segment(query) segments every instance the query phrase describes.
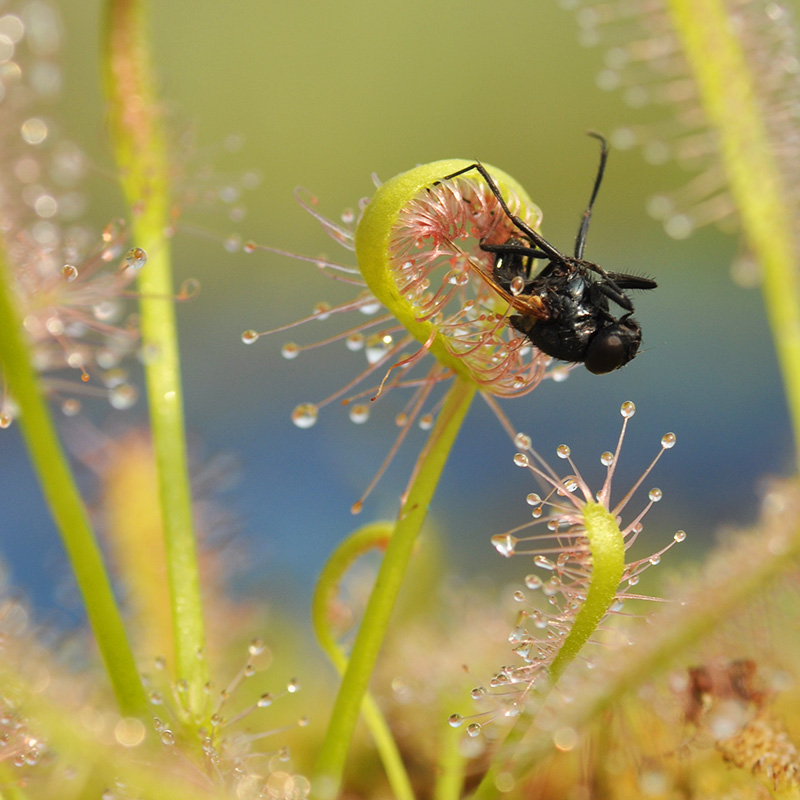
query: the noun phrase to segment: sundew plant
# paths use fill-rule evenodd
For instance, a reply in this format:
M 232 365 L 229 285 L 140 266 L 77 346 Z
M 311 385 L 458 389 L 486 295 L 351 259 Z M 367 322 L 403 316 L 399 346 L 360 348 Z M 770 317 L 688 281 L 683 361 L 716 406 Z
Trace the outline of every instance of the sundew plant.
M 549 257 L 539 239 L 545 203 L 504 170 L 451 157 L 408 168 L 334 221 L 316 197 L 298 189 L 300 204 L 341 249 L 341 257 L 283 251 L 278 231 L 254 242 L 214 234 L 191 220 L 191 208 L 212 198 L 231 206 L 227 221 L 241 222 L 240 191 L 257 183 L 251 174 L 217 181 L 213 169 L 187 167 L 158 89 L 149 7 L 138 0 L 109 0 L 104 8 L 99 65 L 107 111 L 104 130 L 126 208 L 95 231 L 84 220 L 84 188 L 92 159 L 64 138 L 51 102 L 63 92 L 58 14 L 42 0 L 5 3 L 0 16 L 0 369 L 0 436 L 20 435 L 64 547 L 86 616 L 86 629 L 66 634 L 38 625 L 21 587 L 5 588 L 0 604 L 0 798 L 243 798 L 385 798 L 796 797 L 800 792 L 797 558 L 800 554 L 800 495 L 794 474 L 766 481 L 756 523 L 727 531 L 711 554 L 664 577 L 693 523 L 664 535 L 645 524 L 664 494 L 654 483 L 680 453 L 681 429 L 653 431 L 652 456 L 626 485 L 626 442 L 637 423 L 635 398 L 620 397 L 598 483 L 578 456 L 567 415 L 547 419 L 563 440 L 551 458 L 536 444 L 537 422 L 517 427 L 515 409 L 548 386 L 568 398 L 575 369 L 536 347 L 530 330 L 554 313 L 534 279 Z M 318 303 L 307 318 L 243 330 L 241 349 L 252 359 L 273 346 L 288 360 L 271 384 L 290 382 L 302 351 L 344 343 L 363 365 L 282 417 L 252 419 L 251 426 L 308 428 L 341 404 L 354 424 L 366 424 L 373 409 L 403 398 L 390 452 L 340 452 L 338 470 L 357 457 L 374 459 L 375 473 L 359 499 L 341 497 L 356 529 L 335 545 L 316 581 L 306 587 L 315 643 L 304 645 L 289 607 L 227 592 L 236 572 L 215 532 L 226 524 L 208 489 L 233 472 L 228 462 L 198 464 L 187 446 L 177 308 L 197 295 L 197 285 L 175 281 L 179 236 L 200 234 L 259 263 L 290 263 L 304 290 L 331 277 L 353 293 L 338 304 Z M 761 288 L 786 395 L 794 450 L 800 450 L 800 299 L 797 216 L 800 143 L 800 58 L 790 8 L 763 0 L 576 0 L 565 4 L 564 25 L 576 20 L 583 43 L 606 49 L 600 86 L 624 91 L 630 105 L 663 107 L 664 120 L 622 120 L 609 137 L 612 149 L 640 146 L 651 162 L 675 158 L 694 171 L 687 188 L 656 192 L 650 208 L 676 240 L 718 221 L 740 237 Z M 489 407 L 493 426 L 473 446 L 476 465 L 491 436 L 509 446 L 508 471 L 528 481 L 514 528 L 486 531 L 486 558 L 520 565 L 512 588 L 458 577 L 427 518 L 472 404 Z M 590 265 L 616 323 L 631 320 L 636 277 Z M 414 448 L 419 428 L 426 434 L 411 471 L 394 489 L 396 516 L 377 520 L 370 502 L 373 489 L 395 479 L 394 456 Z M 149 428 L 96 427 L 82 416 L 86 404 L 107 403 L 123 418 L 138 401 L 147 406 Z M 464 495 L 491 505 L 478 468 Z M 575 258 L 591 258 L 582 251 L 592 203 L 579 232 Z M 309 345 L 299 341 L 310 326 L 323 333 Z M 275 538 L 286 544 L 301 533 L 286 530 Z M 100 488 L 87 490 L 86 465 Z

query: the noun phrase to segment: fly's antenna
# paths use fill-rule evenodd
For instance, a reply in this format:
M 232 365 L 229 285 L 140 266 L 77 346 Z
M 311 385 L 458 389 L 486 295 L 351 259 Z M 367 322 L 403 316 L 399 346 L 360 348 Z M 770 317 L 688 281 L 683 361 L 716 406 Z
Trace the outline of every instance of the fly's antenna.
M 604 173 L 608 155 L 608 147 L 606 138 L 599 133 L 589 130 L 588 135 L 600 141 L 601 145 L 601 150 L 600 161 L 592 192 L 588 206 L 583 215 L 575 241 L 574 257 L 577 259 L 582 259 L 588 230 L 592 215 L 593 206 L 601 184 Z

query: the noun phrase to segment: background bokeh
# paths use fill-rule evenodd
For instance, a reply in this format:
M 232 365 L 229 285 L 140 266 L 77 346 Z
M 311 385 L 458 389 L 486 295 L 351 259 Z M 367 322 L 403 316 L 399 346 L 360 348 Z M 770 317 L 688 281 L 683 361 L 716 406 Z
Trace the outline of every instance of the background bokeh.
M 196 276 L 203 286 L 199 298 L 178 308 L 189 433 L 205 454 L 233 454 L 242 475 L 223 499 L 239 518 L 241 547 L 248 550 L 248 566 L 236 588 L 281 597 L 303 615 L 315 576 L 333 546 L 356 524 L 393 515 L 424 434 L 415 430 L 356 521 L 348 511 L 378 467 L 396 434 L 392 419 L 406 399 L 398 392 L 382 400 L 366 425 L 356 427 L 338 405 L 324 408 L 316 427 L 299 431 L 288 419 L 296 403 L 321 399 L 355 374 L 363 359 L 338 344 L 288 362 L 280 357 L 281 342 L 318 340 L 338 329 L 336 322 L 318 323 L 244 347 L 239 337 L 244 328 L 268 329 L 305 315 L 318 300 L 340 301 L 352 293 L 299 262 L 267 254 L 228 253 L 221 243 L 229 234 L 305 254 L 348 259 L 292 199 L 295 186 L 307 187 L 319 197 L 322 212 L 334 217 L 372 191 L 371 173 L 387 178 L 426 160 L 480 157 L 518 178 L 545 213 L 544 235 L 569 251 L 597 167 L 597 146 L 583 132 L 668 117 L 670 109 L 629 109 L 619 95 L 599 90 L 594 80 L 603 65 L 603 50 L 579 47 L 574 15 L 551 2 L 373 2 L 303 3 L 202 0 L 186 3 L 164 1 L 153 4 L 153 46 L 163 94 L 176 134 L 191 127 L 195 146 L 183 157 L 188 178 L 205 162 L 232 176 L 257 169 L 263 182 L 246 196 L 247 216 L 234 224 L 223 202 L 202 216 L 187 209 L 186 222 L 215 236 L 183 233 L 175 240 L 177 281 Z M 730 263 L 743 250 L 740 235 L 705 228 L 686 241 L 672 241 L 644 211 L 649 196 L 682 185 L 689 177 L 676 165 L 649 166 L 637 151 L 613 151 L 590 233 L 586 255 L 611 270 L 653 275 L 660 289 L 636 298 L 645 351 L 624 370 L 600 378 L 577 369 L 565 384 L 546 383 L 526 397 L 505 405 L 507 413 L 547 456 L 566 441 L 586 477 L 600 477 L 599 454 L 616 442 L 622 400 L 638 404 L 616 486 L 626 488 L 656 453 L 663 432 L 676 431 L 678 443 L 645 486 L 660 485 L 666 497 L 649 518 L 641 556 L 661 547 L 677 528 L 686 528 L 694 547 L 709 546 L 720 526 L 753 520 L 760 479 L 793 469 L 791 439 L 777 368 L 758 291 L 739 288 L 729 278 Z M 527 569 L 496 554 L 488 537 L 525 520 L 530 479 L 512 464 L 513 447 L 485 406 L 477 401 L 435 496 L 431 519 L 446 538 L 447 561 L 469 576 L 496 571 L 503 581 Z M 46 618 L 68 623 L 78 607 L 63 594 L 64 559 L 14 427 L 0 438 L 0 537 L 15 583 L 32 591 Z M 98 63 L 100 2 L 63 2 L 65 91 L 58 109 L 62 134 L 79 142 L 93 158 L 90 216 L 100 226 L 122 210 L 106 142 Z M 93 411 L 97 424 L 116 429 L 145 417 L 142 402 L 133 412 Z M 245 142 L 236 154 L 222 146 L 232 133 Z M 693 554 L 686 544 L 672 564 Z

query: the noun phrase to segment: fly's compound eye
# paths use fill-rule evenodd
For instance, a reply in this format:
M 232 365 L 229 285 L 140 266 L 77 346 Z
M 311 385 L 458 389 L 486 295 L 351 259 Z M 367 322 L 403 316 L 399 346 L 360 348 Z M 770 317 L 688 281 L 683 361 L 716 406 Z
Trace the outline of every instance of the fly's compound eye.
M 613 323 L 597 332 L 588 347 L 585 360 L 585 366 L 592 374 L 605 374 L 623 366 L 633 359 L 637 353 L 641 342 L 641 330 L 638 324 L 633 319 L 626 322 Z

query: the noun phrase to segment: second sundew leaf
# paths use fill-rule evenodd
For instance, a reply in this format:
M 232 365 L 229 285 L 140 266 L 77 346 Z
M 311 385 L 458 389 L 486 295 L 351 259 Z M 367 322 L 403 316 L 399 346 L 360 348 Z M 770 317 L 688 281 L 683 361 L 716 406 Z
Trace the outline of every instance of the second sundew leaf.
M 553 681 L 557 680 L 591 637 L 615 601 L 625 566 L 625 546 L 623 537 L 616 519 L 602 504 L 590 502 L 586 504 L 582 512 L 592 557 L 592 575 L 585 601 L 575 619 L 570 632 L 550 666 L 550 676 Z
M 480 249 L 480 242 L 500 243 L 520 234 L 478 173 L 473 170 L 456 179 L 446 180 L 442 178 L 467 167 L 473 162 L 455 159 L 430 163 L 401 174 L 382 185 L 367 205 L 356 231 L 355 244 L 359 268 L 372 293 L 419 343 L 445 367 L 493 394 L 508 396 L 525 393 L 538 383 L 544 372 L 544 360 L 521 344 L 519 336 L 503 322 L 504 304 L 480 274 L 491 275 L 494 255 Z M 535 229 L 540 223 L 542 214 L 519 183 L 499 169 L 486 166 L 512 209 Z

